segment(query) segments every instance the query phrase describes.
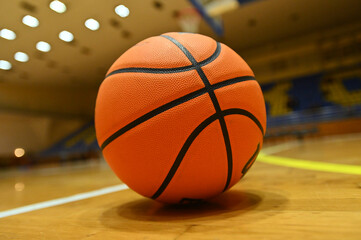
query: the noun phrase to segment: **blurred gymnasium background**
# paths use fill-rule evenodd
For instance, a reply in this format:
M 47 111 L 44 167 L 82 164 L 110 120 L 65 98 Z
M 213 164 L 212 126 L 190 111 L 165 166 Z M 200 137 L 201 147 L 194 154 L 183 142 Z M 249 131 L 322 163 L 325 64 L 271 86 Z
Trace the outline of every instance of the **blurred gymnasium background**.
M 0 0 L 0 169 L 46 165 L 61 165 L 73 162 L 99 161 L 101 154 L 96 141 L 93 121 L 94 105 L 98 88 L 111 64 L 131 46 L 148 37 L 172 31 L 195 31 L 215 38 L 231 47 L 243 57 L 253 70 L 264 92 L 268 117 L 268 127 L 265 139 L 266 144 L 280 143 L 292 139 L 314 138 L 339 134 L 361 132 L 361 5 L 359 0 L 257 0 L 221 0 L 215 1 L 201 0 L 129 0 L 119 1 L 115 0 L 99 1 L 93 0 L 61 1 L 39 0 Z M 191 9 L 196 6 L 197 12 Z

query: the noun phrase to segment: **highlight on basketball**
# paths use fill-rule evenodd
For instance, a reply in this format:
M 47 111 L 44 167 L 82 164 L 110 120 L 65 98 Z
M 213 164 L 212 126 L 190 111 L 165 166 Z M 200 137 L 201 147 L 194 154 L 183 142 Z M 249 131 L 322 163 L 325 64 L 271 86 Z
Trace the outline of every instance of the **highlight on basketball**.
M 0 239 L 305 239 L 361 239 L 361 74 L 361 3 L 357 0 L 338 1 L 284 0 L 150 0 L 118 1 L 13 0 L 1 2 L 0 15 L 0 185 Z

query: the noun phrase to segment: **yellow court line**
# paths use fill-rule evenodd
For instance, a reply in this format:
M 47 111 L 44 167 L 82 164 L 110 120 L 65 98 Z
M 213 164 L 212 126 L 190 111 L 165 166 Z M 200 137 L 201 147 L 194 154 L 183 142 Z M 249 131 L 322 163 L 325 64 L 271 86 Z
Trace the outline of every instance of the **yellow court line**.
M 341 173 L 346 174 L 361 175 L 361 166 L 331 163 L 313 161 L 296 159 L 284 157 L 273 156 L 260 153 L 257 160 L 258 161 L 265 163 L 282 166 L 286 167 L 290 167 L 302 169 L 321 171 L 328 172 Z

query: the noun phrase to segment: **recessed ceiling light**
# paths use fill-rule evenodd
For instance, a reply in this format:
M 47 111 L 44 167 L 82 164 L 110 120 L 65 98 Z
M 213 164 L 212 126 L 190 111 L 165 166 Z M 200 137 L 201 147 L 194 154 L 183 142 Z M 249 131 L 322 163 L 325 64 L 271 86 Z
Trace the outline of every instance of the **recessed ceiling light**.
M 10 70 L 12 67 L 11 63 L 5 60 L 0 60 L 0 69 L 5 70 Z
M 99 22 L 94 19 L 90 18 L 91 19 L 87 19 L 85 22 L 85 26 L 89 29 L 94 31 L 99 29 L 100 25 L 99 26 Z
M 40 51 L 45 52 L 49 52 L 51 49 L 51 47 L 49 43 L 43 41 L 39 41 L 36 45 L 36 48 Z
M 11 30 L 5 28 L 1 30 L 0 31 L 0 37 L 1 37 L 8 40 L 13 40 L 17 37 L 16 36 L 15 32 L 14 32 Z
M 122 5 L 119 5 L 116 7 L 115 8 L 116 15 L 117 14 L 121 17 L 126 17 L 128 16 L 130 12 L 128 8 L 126 6 Z
M 67 31 L 63 31 L 59 33 L 59 38 L 64 41 L 67 42 L 71 42 L 74 38 L 73 34 L 71 32 Z
M 32 16 L 28 15 L 27 15 L 23 17 L 22 22 L 26 25 L 30 27 L 35 27 L 39 26 L 39 22 L 38 19 Z
M 51 2 L 49 6 L 52 10 L 58 13 L 64 13 L 66 10 L 67 9 L 65 4 L 60 1 L 56 0 L 55 0 Z
M 29 57 L 26 53 L 22 52 L 16 52 L 14 56 L 15 60 L 19 61 L 20 62 L 27 62 L 29 59 Z

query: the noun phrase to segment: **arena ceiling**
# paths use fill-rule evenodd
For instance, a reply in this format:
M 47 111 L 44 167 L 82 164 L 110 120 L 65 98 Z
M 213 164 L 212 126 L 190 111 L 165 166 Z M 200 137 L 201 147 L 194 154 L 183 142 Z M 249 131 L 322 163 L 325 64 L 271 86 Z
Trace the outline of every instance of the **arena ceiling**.
M 63 13 L 54 12 L 49 7 L 50 0 L 15 0 L 9 1 L 1 0 L 0 17 L 0 29 L 10 29 L 16 33 L 16 38 L 12 41 L 0 37 L 0 60 L 9 61 L 13 67 L 9 70 L 0 70 L 0 110 L 46 114 L 59 114 L 92 117 L 95 96 L 97 89 L 111 63 L 131 46 L 143 39 L 152 36 L 171 31 L 181 31 L 175 17 L 178 11 L 189 6 L 188 1 L 184 0 L 129 0 L 119 1 L 113 0 L 101 1 L 93 0 L 61 1 L 67 5 L 67 10 Z M 265 44 L 353 22 L 361 21 L 360 11 L 361 5 L 359 0 L 348 0 L 344 1 L 334 0 L 260 0 L 243 6 L 234 11 L 224 14 L 225 36 L 216 38 L 239 52 L 259 47 Z M 27 15 L 35 16 L 39 21 L 39 27 L 30 27 L 23 24 L 21 19 Z M 83 23 L 90 18 L 96 19 L 100 23 L 100 27 L 97 31 L 88 30 Z M 125 5 L 130 11 L 128 17 L 121 17 L 115 13 L 115 7 L 121 4 Z M 59 39 L 59 33 L 65 30 L 71 32 L 74 36 L 74 40 L 68 43 Z M 36 49 L 36 43 L 40 41 L 48 42 L 52 49 L 48 52 L 42 52 Z M 19 62 L 14 59 L 15 52 L 25 52 L 30 59 L 26 62 Z M 201 33 L 215 37 L 212 30 L 202 21 L 199 29 Z

